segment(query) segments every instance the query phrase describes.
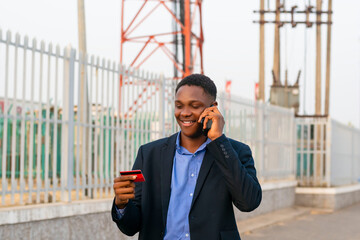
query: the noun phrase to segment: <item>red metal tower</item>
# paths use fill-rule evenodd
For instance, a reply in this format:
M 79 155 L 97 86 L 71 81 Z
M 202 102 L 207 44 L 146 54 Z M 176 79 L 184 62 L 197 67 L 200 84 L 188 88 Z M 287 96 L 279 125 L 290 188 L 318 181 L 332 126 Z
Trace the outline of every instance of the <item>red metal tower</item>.
M 202 47 L 204 42 L 202 26 L 202 0 L 149 0 L 127 1 L 127 4 L 138 2 L 137 10 L 131 19 L 125 19 L 124 14 L 129 12 L 125 10 L 125 0 L 122 0 L 121 7 L 121 32 L 120 55 L 120 63 L 124 64 L 125 43 L 131 42 L 143 45 L 131 59 L 127 64 L 131 67 L 137 69 L 142 65 L 155 53 L 160 49 L 164 54 L 172 63 L 174 67 L 174 79 L 178 80 L 190 74 L 195 71 L 203 73 Z M 151 34 L 145 34 L 140 29 L 152 15 L 160 16 L 159 12 L 162 8 L 163 13 L 167 13 L 169 17 L 173 22 L 172 30 L 168 32 L 159 32 L 160 25 L 164 25 L 168 22 L 158 25 L 155 24 L 150 26 L 151 30 Z M 126 51 L 126 56 L 133 55 Z M 136 34 L 136 30 L 142 34 Z M 122 86 L 122 79 L 120 79 L 121 83 Z M 171 44 L 173 48 L 171 51 Z

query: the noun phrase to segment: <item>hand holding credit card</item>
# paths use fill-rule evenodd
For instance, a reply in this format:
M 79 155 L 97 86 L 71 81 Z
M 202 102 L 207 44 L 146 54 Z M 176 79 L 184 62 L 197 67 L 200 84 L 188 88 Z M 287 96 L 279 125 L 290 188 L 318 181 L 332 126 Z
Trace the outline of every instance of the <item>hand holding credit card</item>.
M 142 170 L 133 170 L 129 171 L 120 171 L 120 175 L 123 176 L 127 176 L 131 175 L 136 176 L 136 180 L 135 178 L 134 182 L 145 182 L 145 179 L 141 171 Z

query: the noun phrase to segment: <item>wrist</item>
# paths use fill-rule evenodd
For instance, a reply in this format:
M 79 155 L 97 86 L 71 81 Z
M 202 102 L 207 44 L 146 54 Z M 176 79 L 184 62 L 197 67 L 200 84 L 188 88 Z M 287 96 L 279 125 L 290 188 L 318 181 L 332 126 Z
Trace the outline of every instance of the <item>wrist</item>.
M 210 139 L 211 140 L 213 141 L 222 136 L 224 134 L 217 134 L 213 136 L 208 136 Z

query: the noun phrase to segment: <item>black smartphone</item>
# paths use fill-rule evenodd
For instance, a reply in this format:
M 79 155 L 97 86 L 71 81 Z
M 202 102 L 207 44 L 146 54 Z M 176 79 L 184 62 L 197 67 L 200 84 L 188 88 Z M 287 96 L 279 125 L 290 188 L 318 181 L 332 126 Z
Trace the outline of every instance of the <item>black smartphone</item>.
M 207 136 L 208 132 L 210 129 L 212 125 L 212 121 L 210 118 L 207 122 L 206 127 L 204 130 L 203 126 L 205 118 L 204 116 L 201 120 L 202 131 L 205 136 Z M 214 105 L 209 106 L 211 107 Z
M 205 117 L 201 119 L 202 131 L 205 136 L 207 136 L 208 132 L 210 129 L 212 125 L 212 121 L 213 120 L 209 119 L 206 125 L 206 127 L 204 130 L 203 125 L 205 118 Z

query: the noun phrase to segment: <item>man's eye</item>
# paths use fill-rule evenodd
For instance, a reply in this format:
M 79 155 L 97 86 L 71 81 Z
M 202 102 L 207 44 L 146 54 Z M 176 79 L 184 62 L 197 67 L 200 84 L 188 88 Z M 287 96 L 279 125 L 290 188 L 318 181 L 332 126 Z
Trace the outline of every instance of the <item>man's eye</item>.
M 175 105 L 176 108 L 181 108 L 183 106 L 179 105 Z
M 191 106 L 196 109 L 200 107 L 201 106 L 195 105 Z

